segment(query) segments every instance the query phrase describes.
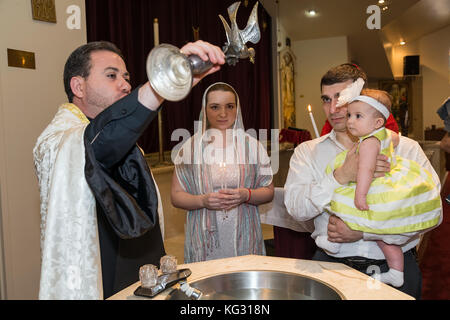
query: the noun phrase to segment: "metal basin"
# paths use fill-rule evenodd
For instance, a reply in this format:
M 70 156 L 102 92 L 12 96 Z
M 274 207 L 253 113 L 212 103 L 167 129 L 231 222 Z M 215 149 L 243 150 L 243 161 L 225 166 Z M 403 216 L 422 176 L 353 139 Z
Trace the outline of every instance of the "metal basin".
M 217 275 L 203 279 L 190 283 L 190 286 L 199 290 L 203 293 L 201 300 L 303 300 L 341 300 L 342 298 L 336 291 L 329 286 L 325 284 L 312 279 L 291 273 L 268 271 L 244 271 Z M 173 289 L 166 298 L 169 300 L 184 300 L 189 299 L 180 289 Z

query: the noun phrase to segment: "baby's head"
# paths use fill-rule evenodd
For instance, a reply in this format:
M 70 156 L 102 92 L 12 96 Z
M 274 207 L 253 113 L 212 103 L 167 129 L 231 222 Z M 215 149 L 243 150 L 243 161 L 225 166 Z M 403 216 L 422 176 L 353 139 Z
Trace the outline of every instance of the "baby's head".
M 384 126 L 391 110 L 392 98 L 387 92 L 381 90 L 369 89 L 363 89 L 360 94 L 361 95 L 348 104 L 347 117 L 347 127 L 350 133 L 355 136 L 360 137 L 367 135 L 376 130 Z

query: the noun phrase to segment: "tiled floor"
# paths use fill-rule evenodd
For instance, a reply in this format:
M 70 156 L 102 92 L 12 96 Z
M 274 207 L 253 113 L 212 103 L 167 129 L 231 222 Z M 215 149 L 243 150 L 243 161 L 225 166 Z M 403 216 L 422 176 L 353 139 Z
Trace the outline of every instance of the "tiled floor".
M 166 253 L 172 255 L 174 255 L 177 259 L 177 263 L 180 264 L 184 263 L 184 234 L 180 234 L 180 235 L 169 238 L 164 241 Z M 273 226 L 271 225 L 262 224 L 263 236 L 265 240 L 269 239 L 273 239 Z

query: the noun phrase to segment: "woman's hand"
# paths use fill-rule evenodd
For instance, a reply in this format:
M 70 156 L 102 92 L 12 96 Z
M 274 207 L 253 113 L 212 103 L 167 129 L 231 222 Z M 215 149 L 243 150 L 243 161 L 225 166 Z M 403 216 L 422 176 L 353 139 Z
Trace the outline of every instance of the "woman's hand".
M 237 188 L 235 189 L 225 189 L 219 190 L 219 193 L 225 196 L 226 197 L 224 202 L 226 206 L 226 210 L 232 209 L 233 208 L 245 202 L 249 199 L 249 192 L 247 188 Z
M 212 210 L 223 210 L 227 208 L 228 206 L 227 202 L 227 198 L 224 194 L 215 192 L 215 193 L 202 194 L 202 201 L 203 207 Z

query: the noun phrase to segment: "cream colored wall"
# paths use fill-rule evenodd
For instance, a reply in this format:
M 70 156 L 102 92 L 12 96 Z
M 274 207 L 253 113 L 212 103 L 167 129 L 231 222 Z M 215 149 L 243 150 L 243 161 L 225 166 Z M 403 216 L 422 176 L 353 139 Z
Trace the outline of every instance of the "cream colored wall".
M 348 53 L 347 36 L 298 41 L 292 42 L 292 49 L 297 58 L 296 63 L 295 88 L 296 96 L 296 127 L 309 130 L 313 138 L 315 138 L 313 127 L 307 109 L 308 104 L 311 104 L 313 114 L 320 135 L 321 129 L 326 120 L 322 107 L 320 85 L 320 81 L 322 77 L 330 68 L 340 64 L 348 62 Z
M 289 37 L 286 32 L 284 26 L 280 23 L 278 27 L 277 34 L 277 40 L 278 38 L 277 45 L 278 49 L 277 47 L 278 52 L 283 51 L 286 47 L 286 38 Z M 291 42 L 291 47 L 292 45 L 292 40 Z
M 0 170 L 2 229 L 6 286 L 6 299 L 36 299 L 38 295 L 40 272 L 40 243 L 39 232 L 40 222 L 38 185 L 33 166 L 32 150 L 38 136 L 55 114 L 58 104 L 66 101 L 62 79 L 64 63 L 71 51 L 86 41 L 85 14 L 85 0 L 56 0 L 57 24 L 32 20 L 31 0 L 0 0 L 0 6 Z M 29 51 L 35 52 L 36 70 L 7 67 L 7 48 Z M 69 30 L 66 25 L 66 21 L 69 16 L 65 11 L 69 5 L 78 5 L 81 10 L 81 29 Z
M 423 77 L 423 105 L 424 111 L 423 115 L 424 123 L 424 128 L 429 127 L 434 124 L 438 127 L 443 127 L 443 122 L 436 113 L 437 108 L 442 105 L 444 99 L 450 96 L 449 68 L 450 32 L 450 25 L 445 28 L 435 32 L 422 38 L 421 43 L 421 69 Z
M 443 123 L 436 113 L 437 108 L 441 105 L 445 98 L 450 95 L 449 62 L 450 38 L 450 26 L 449 26 L 426 35 L 414 41 L 408 43 L 403 46 L 397 45 L 392 48 L 391 65 L 395 77 L 403 78 L 403 57 L 409 55 L 420 55 L 421 72 L 423 89 L 423 111 L 422 116 L 424 129 L 434 124 L 438 127 L 442 127 Z
M 184 234 L 184 227 L 186 219 L 186 210 L 179 209 L 174 207 L 171 203 L 171 184 L 174 167 L 170 166 L 161 168 L 155 168 L 153 165 L 152 172 L 160 192 L 161 200 L 163 205 L 164 215 L 164 240 L 168 239 Z

